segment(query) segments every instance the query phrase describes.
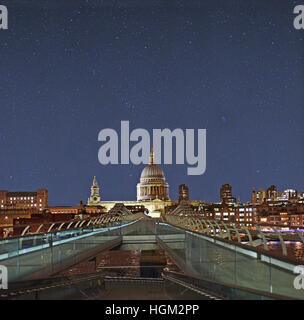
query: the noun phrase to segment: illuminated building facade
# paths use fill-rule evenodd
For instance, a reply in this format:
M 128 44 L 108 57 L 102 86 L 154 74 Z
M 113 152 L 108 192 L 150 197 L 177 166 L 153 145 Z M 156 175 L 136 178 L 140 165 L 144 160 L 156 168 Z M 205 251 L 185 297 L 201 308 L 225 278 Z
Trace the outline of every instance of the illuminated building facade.
M 123 203 L 128 208 L 135 212 L 136 211 L 141 210 L 145 212 L 149 212 L 149 215 L 153 217 L 160 217 L 161 214 L 165 212 L 165 207 L 170 206 L 172 202 L 169 197 L 169 187 L 162 169 L 158 165 L 154 163 L 154 155 L 153 148 L 150 157 L 150 163 L 141 171 L 140 181 L 137 185 L 137 201 L 101 201 L 99 191 L 99 187 L 95 176 L 91 188 L 91 194 L 88 200 L 88 206 L 96 205 L 100 205 L 105 207 L 107 211 L 110 211 L 116 203 Z
M 35 192 L 10 192 L 6 190 L 0 190 L 0 210 L 7 210 L 24 209 L 22 210 L 31 209 L 36 209 L 39 211 L 43 211 L 48 205 L 48 191 L 45 189 L 39 189 Z
M 256 197 L 257 203 L 263 203 L 264 201 L 269 202 L 276 201 L 280 202 L 280 201 L 301 202 L 303 201 L 304 196 L 303 192 L 301 193 L 294 189 L 287 189 L 282 192 L 277 191 L 277 190 L 276 186 L 272 185 L 267 189 L 265 190 L 261 189 L 256 193 Z
M 220 189 L 220 199 L 222 202 L 229 203 L 236 203 L 236 198 L 232 196 L 232 189 L 231 185 L 227 184 L 224 184 Z
M 82 215 L 86 215 L 90 216 L 93 215 L 97 215 L 105 213 L 105 208 L 99 205 L 93 205 L 89 206 L 85 205 L 80 200 L 80 204 L 76 206 L 53 206 L 46 208 L 45 212 L 48 214 L 49 213 L 53 215 L 59 214 L 63 215 L 64 214 L 70 214 L 76 216 Z
M 32 214 L 35 214 L 39 212 L 37 209 L 31 208 L 33 209 L 20 209 L 6 210 L 8 209 L 1 210 L 0 208 L 0 226 L 3 227 L 9 227 L 13 225 L 14 224 L 14 220 L 17 220 L 23 218 L 30 218 Z
M 289 189 L 282 192 L 278 192 L 276 186 L 272 185 L 266 190 L 260 189 L 257 193 L 253 187 L 250 201 L 246 203 L 236 202 L 235 196 L 233 197 L 231 185 L 227 184 L 222 185 L 220 189 L 220 195 L 221 203 L 206 203 L 202 201 L 197 201 L 189 200 L 189 189 L 185 184 L 179 185 L 178 201 L 173 201 L 169 199 L 169 187 L 165 180 L 165 176 L 161 168 L 154 163 L 153 150 L 150 156 L 150 163 L 143 170 L 140 177 L 140 181 L 137 185 L 137 201 L 104 201 L 100 200 L 99 187 L 95 176 L 91 189 L 91 195 L 88 201 L 88 206 L 103 206 L 108 213 L 117 203 L 123 203 L 126 208 L 133 212 L 146 212 L 152 217 L 158 218 L 163 214 L 183 215 L 198 214 L 206 219 L 215 220 L 250 226 L 256 224 L 263 224 L 289 226 L 304 227 L 303 223 L 304 219 L 304 202 L 303 193 L 299 193 L 295 190 Z
M 223 201 L 226 199 L 228 199 L 232 197 L 232 189 L 231 185 L 227 184 L 224 184 L 220 189 L 220 200 Z
M 184 184 L 183 184 L 179 186 L 179 196 L 178 200 L 179 202 L 183 200 L 185 200 L 189 201 L 189 188 Z
M 269 201 L 274 200 L 276 199 L 278 194 L 277 191 L 277 187 L 274 185 L 270 186 L 266 191 L 266 199 Z

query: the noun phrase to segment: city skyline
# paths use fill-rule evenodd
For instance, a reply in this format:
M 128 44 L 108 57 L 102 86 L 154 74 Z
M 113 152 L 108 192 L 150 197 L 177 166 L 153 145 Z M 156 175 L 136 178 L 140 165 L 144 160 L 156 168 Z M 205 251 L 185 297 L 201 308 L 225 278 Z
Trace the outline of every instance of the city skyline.
M 121 120 L 129 120 L 133 128 L 143 128 L 150 131 L 154 128 L 207 129 L 207 169 L 203 176 L 186 176 L 186 165 L 161 165 L 170 186 L 170 197 L 178 196 L 178 185 L 189 185 L 191 198 L 211 202 L 217 200 L 219 187 L 226 182 L 233 186 L 233 193 L 243 201 L 249 200 L 252 187 L 257 189 L 275 185 L 282 191 L 290 188 L 303 191 L 304 162 L 303 139 L 304 100 L 303 85 L 303 32 L 293 27 L 293 8 L 299 1 L 285 1 L 269 2 L 246 0 L 236 4 L 220 0 L 202 3 L 195 1 L 171 1 L 147 5 L 136 1 L 130 6 L 118 3 L 111 7 L 111 0 L 103 6 L 97 1 L 46 1 L 42 4 L 32 1 L 1 0 L 1 4 L 7 5 L 9 16 L 9 28 L 0 32 L 1 75 L 0 98 L 2 113 L 0 120 L 0 143 L 2 151 L 0 159 L 0 190 L 35 190 L 42 188 L 49 190 L 49 204 L 73 205 L 87 199 L 93 176 L 96 175 L 101 186 L 103 199 L 127 200 L 136 198 L 135 186 L 144 165 L 114 165 L 102 166 L 98 161 L 98 132 L 105 128 L 119 129 Z

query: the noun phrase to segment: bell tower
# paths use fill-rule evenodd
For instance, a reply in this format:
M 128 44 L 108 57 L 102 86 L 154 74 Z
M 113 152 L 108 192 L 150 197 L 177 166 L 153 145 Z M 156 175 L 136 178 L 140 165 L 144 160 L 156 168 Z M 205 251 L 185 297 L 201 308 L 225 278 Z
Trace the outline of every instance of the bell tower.
M 97 205 L 99 204 L 101 200 L 99 192 L 99 187 L 98 183 L 96 179 L 96 176 L 94 176 L 93 181 L 91 188 L 91 194 L 89 199 L 88 200 L 88 205 Z

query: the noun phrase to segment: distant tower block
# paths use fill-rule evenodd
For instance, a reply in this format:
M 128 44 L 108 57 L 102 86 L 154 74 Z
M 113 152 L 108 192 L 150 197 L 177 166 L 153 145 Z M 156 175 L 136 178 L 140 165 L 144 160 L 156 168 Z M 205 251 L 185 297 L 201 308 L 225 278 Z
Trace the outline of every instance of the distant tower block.
M 266 191 L 266 194 L 267 200 L 275 200 L 277 196 L 277 187 L 274 185 L 270 186 Z
M 232 198 L 232 187 L 228 184 L 224 184 L 220 189 L 220 200 L 223 201 L 227 200 L 228 199 Z
M 99 204 L 99 203 L 101 200 L 99 192 L 99 186 L 96 179 L 96 176 L 94 176 L 93 181 L 91 188 L 91 194 L 89 199 L 88 200 L 88 205 L 94 205 Z
M 184 184 L 183 184 L 179 186 L 179 196 L 178 200 L 179 202 L 183 200 L 189 201 L 189 188 Z
M 251 199 L 251 203 L 257 203 L 257 192 L 256 192 L 254 187 L 253 187 Z

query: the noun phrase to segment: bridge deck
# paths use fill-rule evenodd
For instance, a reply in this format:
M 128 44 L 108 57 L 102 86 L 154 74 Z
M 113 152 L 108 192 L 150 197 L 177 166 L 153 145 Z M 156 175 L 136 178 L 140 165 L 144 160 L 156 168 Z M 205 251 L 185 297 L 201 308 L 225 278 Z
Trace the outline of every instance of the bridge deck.
M 304 299 L 303 290 L 296 290 L 293 285 L 295 276 L 293 272 L 295 264 L 285 258 L 274 257 L 266 252 L 231 241 L 197 233 L 192 231 L 179 228 L 165 223 L 142 219 L 123 224 L 97 230 L 87 230 L 73 236 L 58 238 L 58 234 L 53 235 L 54 242 L 35 243 L 38 238 L 26 238 L 25 244 L 30 239 L 33 245 L 28 248 L 19 248 L 19 254 L 1 260 L 1 264 L 7 265 L 9 272 L 9 281 L 28 278 L 38 278 L 42 276 L 49 276 L 83 260 L 87 259 L 98 251 L 110 249 L 121 244 L 125 241 L 125 245 L 147 244 L 157 241 L 158 244 L 168 252 L 172 259 L 185 273 L 194 277 L 201 277 L 224 284 L 245 289 L 256 290 L 270 294 L 274 294 L 292 298 Z

